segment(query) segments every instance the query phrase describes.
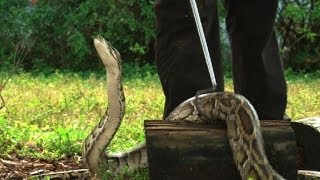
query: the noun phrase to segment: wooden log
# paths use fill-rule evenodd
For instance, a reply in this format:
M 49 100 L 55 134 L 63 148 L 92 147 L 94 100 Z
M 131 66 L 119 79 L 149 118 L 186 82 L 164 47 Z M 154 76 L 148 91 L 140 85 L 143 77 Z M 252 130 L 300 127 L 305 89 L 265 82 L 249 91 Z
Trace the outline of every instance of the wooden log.
M 163 121 L 150 121 L 145 121 L 146 140 L 148 155 L 149 171 L 150 179 L 154 180 L 185 179 L 195 179 L 199 180 L 214 179 L 240 179 L 238 172 L 234 164 L 226 133 L 226 128 L 221 125 L 200 125 L 181 123 L 174 124 Z M 296 179 L 297 175 L 296 150 L 296 143 L 294 133 L 290 126 L 290 122 L 286 121 L 261 121 L 262 128 L 262 132 L 265 142 L 266 153 L 271 164 L 279 173 L 287 179 Z
M 292 127 L 295 131 L 298 149 L 298 167 L 299 169 L 308 170 L 313 170 L 320 171 L 320 146 L 319 142 L 320 136 L 320 117 L 312 117 L 308 118 L 302 119 L 298 121 L 292 122 Z

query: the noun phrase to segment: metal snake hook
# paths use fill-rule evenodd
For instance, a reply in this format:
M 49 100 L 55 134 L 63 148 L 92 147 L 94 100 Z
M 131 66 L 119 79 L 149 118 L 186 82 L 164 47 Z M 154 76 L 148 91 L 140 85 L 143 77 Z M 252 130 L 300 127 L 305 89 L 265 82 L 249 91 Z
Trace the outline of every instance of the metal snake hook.
M 195 105 L 199 112 L 203 112 L 204 110 L 201 108 L 200 108 L 198 100 L 199 100 L 199 95 L 206 93 L 210 93 L 215 91 L 217 87 L 217 84 L 213 68 L 212 64 L 211 59 L 206 41 L 206 40 L 203 29 L 196 2 L 195 0 L 190 0 L 190 2 L 192 10 L 194 16 L 195 22 L 198 32 L 202 48 L 206 62 L 210 77 L 212 85 L 212 89 L 208 89 L 202 90 L 197 91 L 195 97 Z M 201 113 L 204 114 L 206 113 Z
M 204 54 L 210 77 L 212 83 L 213 89 L 214 90 L 216 90 L 217 86 L 217 84 L 211 60 L 207 45 L 206 40 L 203 29 L 197 6 L 196 1 L 194 0 L 190 0 L 191 6 L 198 32 L 200 39 L 201 44 Z

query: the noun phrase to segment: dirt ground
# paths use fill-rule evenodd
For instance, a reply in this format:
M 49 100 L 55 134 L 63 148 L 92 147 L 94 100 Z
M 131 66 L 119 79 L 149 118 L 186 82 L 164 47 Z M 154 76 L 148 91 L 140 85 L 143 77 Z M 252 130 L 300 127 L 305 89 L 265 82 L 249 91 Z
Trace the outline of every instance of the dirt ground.
M 47 176 L 50 176 L 50 179 L 89 179 L 89 175 L 87 171 L 83 166 L 80 159 L 65 159 L 57 161 L 38 160 L 30 159 L 23 159 L 17 158 L 13 156 L 4 157 L 0 158 L 0 179 L 18 179 L 16 180 L 23 179 L 21 180 L 28 179 L 42 179 Z

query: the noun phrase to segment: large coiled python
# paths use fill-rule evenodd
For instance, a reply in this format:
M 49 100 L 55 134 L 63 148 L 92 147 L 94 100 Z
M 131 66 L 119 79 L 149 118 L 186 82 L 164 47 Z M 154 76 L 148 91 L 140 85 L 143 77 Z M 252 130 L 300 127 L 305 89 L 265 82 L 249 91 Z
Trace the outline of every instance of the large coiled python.
M 263 140 L 260 129 L 260 125 L 257 114 L 248 100 L 242 96 L 234 93 L 218 92 L 214 93 L 207 93 L 188 99 L 176 108 L 171 113 L 166 119 L 167 121 L 182 120 L 198 123 L 212 123 L 219 120 L 225 123 L 227 127 L 228 137 L 234 161 L 242 179 L 283 179 L 272 167 L 269 163 L 265 154 L 263 144 Z M 105 151 L 120 125 L 124 114 L 125 106 L 125 101 L 121 81 L 121 60 L 119 52 L 100 36 L 94 39 L 95 47 L 106 69 L 107 73 L 108 107 L 104 117 L 100 121 L 85 140 L 83 151 L 83 159 L 90 172 L 95 175 L 96 179 L 101 179 L 101 174 L 105 171 L 119 172 L 125 166 L 130 169 L 134 169 L 147 166 L 147 157 L 145 145 L 140 146 L 128 152 L 123 152 L 111 155 L 105 153 Z

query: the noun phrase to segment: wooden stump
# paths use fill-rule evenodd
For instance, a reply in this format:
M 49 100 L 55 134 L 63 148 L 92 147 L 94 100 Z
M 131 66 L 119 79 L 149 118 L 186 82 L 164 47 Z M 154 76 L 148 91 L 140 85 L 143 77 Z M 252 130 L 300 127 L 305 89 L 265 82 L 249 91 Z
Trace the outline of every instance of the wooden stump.
M 226 133 L 226 128 L 220 125 L 198 125 L 182 123 L 175 124 L 162 121 L 145 121 L 146 140 L 148 153 L 150 179 L 154 180 L 185 179 L 195 179 L 199 180 L 212 179 L 240 179 L 238 172 L 234 164 Z M 287 179 L 296 179 L 297 175 L 296 152 L 296 142 L 294 133 L 288 121 L 261 121 L 262 131 L 265 142 L 265 147 L 268 158 L 272 166 L 283 176 Z
M 298 160 L 298 169 L 320 171 L 320 142 L 319 144 L 320 136 L 320 117 L 310 117 L 312 118 L 308 118 L 302 119 L 298 121 L 292 122 L 292 127 L 295 131 L 298 149 L 298 155 L 299 153 Z

